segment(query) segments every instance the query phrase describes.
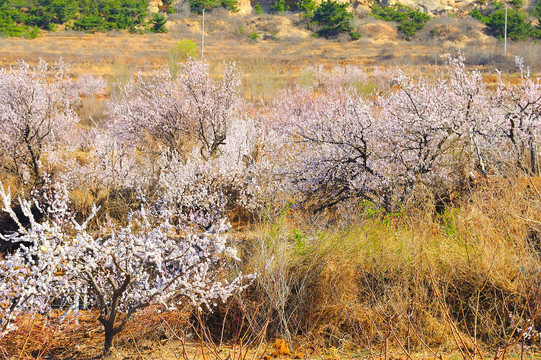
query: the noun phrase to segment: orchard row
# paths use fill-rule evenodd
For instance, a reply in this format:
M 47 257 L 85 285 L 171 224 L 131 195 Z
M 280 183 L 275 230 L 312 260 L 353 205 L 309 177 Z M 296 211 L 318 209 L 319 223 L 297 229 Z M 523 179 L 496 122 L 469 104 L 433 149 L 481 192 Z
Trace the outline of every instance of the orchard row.
M 245 220 L 272 217 L 288 205 L 318 212 L 367 202 L 389 212 L 413 202 L 419 192 L 441 195 L 483 177 L 539 176 L 538 144 L 540 140 L 541 86 L 518 59 L 519 81 L 511 82 L 499 78 L 496 86 L 489 88 L 478 71 L 465 69 L 463 57 L 447 57 L 446 67 L 433 73 L 410 76 L 398 69 L 377 70 L 370 76 L 354 67 L 310 68 L 310 83 L 278 91 L 273 101 L 253 104 L 243 98 L 243 77 L 234 64 L 224 64 L 222 76 L 215 80 L 206 61 L 188 60 L 175 75 L 165 71 L 149 76 L 136 76 L 110 90 L 105 80 L 90 75 L 72 79 L 65 63 L 30 65 L 22 62 L 18 67 L 0 70 L 0 167 L 2 171 L 2 209 L 8 216 L 0 240 L 6 249 L 0 267 L 0 333 L 5 335 L 15 328 L 19 316 L 28 313 L 47 313 L 55 305 L 77 314 L 81 308 L 96 308 L 105 331 L 104 351 L 109 354 L 113 340 L 137 310 L 155 303 L 168 309 L 184 303 L 208 309 L 249 285 L 256 274 L 224 277 L 239 259 L 226 238 L 232 215 Z M 107 109 L 102 120 L 83 123 L 77 115 L 83 101 L 91 98 L 102 102 Z M 99 193 L 129 200 L 130 212 L 115 212 Z M 97 206 L 86 209 L 73 199 L 77 193 L 95 200 Z M 16 202 L 5 184 L 9 181 L 25 191 Z

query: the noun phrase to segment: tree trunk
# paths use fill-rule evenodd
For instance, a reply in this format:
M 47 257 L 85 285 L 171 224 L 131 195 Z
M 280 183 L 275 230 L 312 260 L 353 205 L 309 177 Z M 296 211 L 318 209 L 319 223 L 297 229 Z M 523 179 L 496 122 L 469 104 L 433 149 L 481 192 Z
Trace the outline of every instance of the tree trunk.
M 539 174 L 539 163 L 538 156 L 537 145 L 536 141 L 532 138 L 531 140 L 530 149 L 531 172 L 533 176 L 538 176 Z
M 106 358 L 110 356 L 111 354 L 112 347 L 113 343 L 113 339 L 115 335 L 114 328 L 113 324 L 111 323 L 109 324 L 104 324 L 105 332 L 104 348 L 103 352 L 103 356 Z

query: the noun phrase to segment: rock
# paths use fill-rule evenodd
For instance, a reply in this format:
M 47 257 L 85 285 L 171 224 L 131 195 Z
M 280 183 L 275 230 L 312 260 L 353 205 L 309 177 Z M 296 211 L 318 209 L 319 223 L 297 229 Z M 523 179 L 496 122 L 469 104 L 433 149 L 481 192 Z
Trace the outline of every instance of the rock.
M 238 4 L 239 12 L 236 14 L 242 15 L 246 15 L 251 13 L 252 11 L 252 5 L 250 0 L 238 0 Z
M 150 3 L 149 4 L 148 8 L 150 13 L 158 13 L 161 6 L 163 6 L 163 4 L 161 0 L 152 0 L 148 2 Z
M 444 13 L 455 12 L 464 7 L 470 4 L 474 3 L 478 0 L 390 0 L 389 3 L 392 4 L 400 3 L 401 4 L 421 11 L 428 14 L 435 14 L 433 15 Z

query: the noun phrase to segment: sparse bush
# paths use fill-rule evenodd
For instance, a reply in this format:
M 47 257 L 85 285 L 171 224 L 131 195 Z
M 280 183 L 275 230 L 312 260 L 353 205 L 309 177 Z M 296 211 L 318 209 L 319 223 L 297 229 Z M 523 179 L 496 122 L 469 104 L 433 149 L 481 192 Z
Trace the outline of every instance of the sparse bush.
M 318 66 L 310 66 L 304 69 L 303 73 L 306 80 L 303 85 L 316 89 L 318 91 L 327 91 L 336 88 L 342 88 L 360 90 L 365 84 L 369 82 L 369 78 L 365 71 L 357 67 L 348 65 L 344 66 L 336 66 L 330 69 L 326 69 L 323 65 Z
M 210 9 L 222 7 L 227 9 L 232 12 L 239 12 L 238 4 L 238 0 L 189 0 L 190 6 L 191 11 L 201 15 L 203 9 Z
M 179 0 L 181 1 L 176 1 L 172 6 L 175 12 L 175 18 L 184 18 L 190 15 L 191 12 L 189 0 Z
M 473 34 L 483 31 L 484 26 L 474 19 L 470 17 L 468 17 L 457 19 L 444 15 L 440 15 L 429 21 L 422 31 L 417 32 L 415 39 L 419 43 L 426 43 L 432 40 L 441 41 L 449 41 L 453 42 L 470 40 Z M 435 57 L 439 56 L 439 51 L 435 51 Z
M 289 10 L 290 8 L 285 2 L 285 0 L 278 0 L 274 2 L 274 3 L 271 7 L 272 11 L 275 13 L 282 13 Z
M 421 12 L 402 5 L 398 3 L 394 5 L 381 8 L 378 3 L 374 3 L 371 8 L 371 15 L 376 18 L 387 21 L 394 21 L 399 23 L 398 30 L 405 34 L 408 39 L 410 39 L 414 37 L 417 31 L 422 30 L 426 23 L 430 20 L 430 16 Z
M 254 8 L 255 13 L 259 15 L 263 14 L 263 10 L 260 4 L 256 4 Z
M 255 41 L 256 40 L 260 37 L 258 33 L 257 32 L 253 32 L 249 34 L 249 37 L 250 39 Z
M 179 41 L 174 47 L 170 49 L 168 53 L 168 57 L 171 75 L 175 78 L 180 70 L 180 63 L 185 62 L 190 58 L 194 58 L 197 53 L 197 47 L 193 41 L 184 39 Z
M 252 269 L 266 269 L 256 280 L 249 294 L 265 305 L 258 309 L 259 321 L 270 313 L 269 331 L 275 336 L 286 337 L 309 330 L 314 333 L 312 343 L 316 342 L 325 348 L 340 346 L 348 338 L 348 351 L 353 344 L 376 357 L 408 355 L 427 349 L 461 349 L 462 343 L 479 344 L 479 351 L 486 354 L 498 345 L 504 347 L 520 339 L 520 335 L 509 336 L 517 323 L 528 324 L 531 312 L 524 305 L 536 298 L 529 291 L 539 291 L 539 275 L 536 269 L 537 251 L 530 250 L 526 237 L 528 224 L 502 219 L 501 207 L 514 198 L 521 199 L 520 204 L 513 203 L 513 213 L 534 209 L 527 203 L 537 197 L 532 192 L 517 189 L 516 183 L 504 181 L 500 184 L 478 189 L 471 200 L 463 202 L 439 215 L 428 209 L 424 211 L 419 209 L 387 215 L 380 212 L 369 201 L 361 202 L 344 217 L 341 227 L 300 216 L 283 217 L 260 227 L 251 240 L 248 258 Z M 512 273 L 522 271 L 522 263 L 528 276 L 521 276 L 511 283 Z M 490 321 L 492 327 L 475 321 L 481 317 Z M 536 333 L 541 324 L 537 317 L 532 328 Z M 508 187 L 503 199 L 493 196 Z M 357 336 L 359 329 L 365 331 L 364 336 Z M 393 333 L 385 336 L 385 329 Z

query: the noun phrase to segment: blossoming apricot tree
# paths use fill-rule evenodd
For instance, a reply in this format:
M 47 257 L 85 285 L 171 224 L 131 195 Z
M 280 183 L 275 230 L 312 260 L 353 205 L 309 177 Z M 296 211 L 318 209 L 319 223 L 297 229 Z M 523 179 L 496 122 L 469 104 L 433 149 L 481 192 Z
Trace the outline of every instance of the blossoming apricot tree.
M 10 235 L 9 240 L 21 243 L 20 247 L 2 259 L 0 269 L 0 318 L 1 334 L 5 334 L 14 328 L 12 321 L 22 313 L 46 313 L 51 310 L 53 301 L 69 304 L 77 304 L 80 297 L 88 297 L 90 306 L 99 308 L 98 319 L 105 331 L 104 354 L 110 353 L 115 335 L 122 331 L 126 324 L 137 310 L 156 303 L 170 309 L 183 302 L 187 302 L 197 307 L 211 308 L 218 299 L 224 301 L 235 292 L 243 288 L 252 276 L 238 276 L 231 281 L 224 279 L 223 274 L 229 259 L 239 260 L 234 249 L 227 245 L 228 224 L 224 221 L 217 222 L 205 231 L 175 223 L 168 210 L 155 207 L 150 211 L 141 210 L 130 215 L 129 225 L 119 228 L 112 225 L 100 229 L 101 236 L 91 234 L 87 229 L 87 223 L 77 223 L 70 211 L 66 193 L 61 186 L 51 191 L 50 201 L 44 204 L 24 199 L 20 200 L 24 215 L 30 219 L 30 226 L 24 227 L 13 211 L 11 194 L 0 186 L 0 194 L 3 204 L 3 211 L 8 212 L 19 227 L 18 232 Z M 44 215 L 44 221 L 37 223 L 30 208 L 37 205 Z
M 68 95 L 63 89 L 70 80 L 67 74 L 67 66 L 63 63 L 54 64 L 51 70 L 47 62 L 42 61 L 36 66 L 31 66 L 24 62 L 19 63 L 18 67 L 6 69 L 0 69 L 0 168 L 4 171 L 35 182 L 39 181 L 42 177 L 41 170 L 41 162 L 43 150 L 62 138 L 72 124 L 76 122 L 76 117 L 70 106 L 70 100 Z M 51 71 L 54 79 L 50 80 Z

